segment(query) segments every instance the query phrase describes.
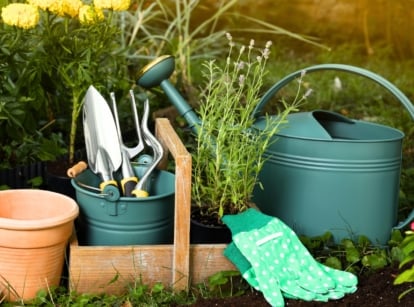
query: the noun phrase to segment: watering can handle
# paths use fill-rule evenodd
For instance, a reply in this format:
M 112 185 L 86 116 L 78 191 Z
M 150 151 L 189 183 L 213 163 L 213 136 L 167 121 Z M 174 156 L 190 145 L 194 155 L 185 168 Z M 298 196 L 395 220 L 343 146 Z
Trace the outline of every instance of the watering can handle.
M 390 92 L 402 103 L 409 113 L 413 120 L 414 118 L 414 107 L 411 102 L 403 92 L 390 82 L 384 78 L 377 74 L 365 69 L 349 65 L 341 64 L 322 64 L 320 65 L 310 66 L 310 67 L 297 71 L 288 75 L 273 85 L 264 95 L 261 99 L 256 107 L 253 111 L 253 117 L 256 118 L 260 115 L 263 108 L 272 97 L 282 88 L 293 80 L 301 75 L 305 71 L 306 73 L 323 70 L 336 70 L 343 71 L 356 74 L 365 77 L 374 81 L 386 89 Z

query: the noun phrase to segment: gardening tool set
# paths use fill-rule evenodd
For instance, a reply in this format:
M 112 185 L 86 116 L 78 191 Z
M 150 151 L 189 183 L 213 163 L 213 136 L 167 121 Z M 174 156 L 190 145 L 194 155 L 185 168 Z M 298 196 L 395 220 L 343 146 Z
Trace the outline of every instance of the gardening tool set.
M 255 191 L 254 200 L 261 212 L 251 209 L 238 215 L 224 216 L 222 221 L 231 229 L 233 241 L 223 253 L 242 273 L 244 278 L 255 288 L 262 291 L 270 304 L 283 307 L 283 297 L 323 301 L 340 298 L 356 291 L 357 279 L 353 274 L 331 269 L 316 262 L 301 243 L 295 232 L 308 236 L 318 235 L 328 231 L 333 233 L 337 241 L 351 232 L 366 236 L 375 244 L 383 245 L 387 241 L 393 228 L 402 228 L 414 218 L 414 210 L 405 221 L 396 226 L 403 133 L 387 126 L 349 119 L 334 112 L 319 110 L 288 115 L 289 126 L 282 128 L 266 151 L 266 162 L 259 178 L 265 190 Z M 107 225 L 117 215 L 124 229 L 126 225 L 132 225 L 131 216 L 124 214 L 131 200 L 137 203 L 147 199 L 149 178 L 163 155 L 163 148 L 148 128 L 149 102 L 145 101 L 142 122 L 139 122 L 133 91 L 130 92 L 132 112 L 139 144 L 134 147 L 127 147 L 123 141 L 114 94 L 111 94 L 112 110 L 99 92 L 92 85 L 86 93 L 83 110 L 83 124 L 89 168 L 95 174 L 99 174 L 99 184 L 95 184 L 98 176 L 87 178 L 86 182 L 95 182 L 83 191 L 83 183 L 74 178 L 72 182 L 77 190 L 78 201 L 92 224 L 84 242 L 101 244 L 101 238 L 111 235 L 117 236 L 111 243 L 119 243 L 118 232 Z M 201 121 L 168 79 L 174 70 L 174 57 L 166 55 L 158 58 L 148 64 L 138 74 L 136 83 L 147 90 L 159 85 L 187 122 L 193 133 L 197 135 Z M 353 73 L 370 79 L 386 89 L 406 107 L 414 119 L 414 107 L 405 95 L 385 79 L 369 71 L 353 66 L 336 64 L 310 66 L 305 71 L 335 70 Z M 301 70 L 282 79 L 266 92 L 251 116 L 256 120 L 251 131 L 266 129 L 266 123 L 260 114 L 264 105 L 285 85 L 302 74 Z M 146 163 L 145 171 L 138 173 L 132 162 L 143 151 L 145 146 L 152 148 L 153 156 L 141 155 L 137 160 Z M 105 202 L 99 201 L 105 212 L 97 215 L 95 195 L 105 195 Z M 172 208 L 166 199 L 154 216 Z M 141 229 L 133 229 L 131 237 L 126 243 L 134 242 Z M 161 230 L 169 228 L 171 223 L 165 223 Z M 94 230 L 99 223 L 101 228 L 95 235 Z M 117 202 L 121 193 L 124 198 L 122 203 Z M 158 209 L 151 203 L 149 209 Z M 151 218 L 150 225 L 155 225 Z
M 138 142 L 135 147 L 128 147 L 124 143 L 121 131 L 115 94 L 111 93 L 111 100 L 112 110 L 107 102 L 94 86 L 90 86 L 84 98 L 83 113 L 83 122 L 85 143 L 89 168 L 94 173 L 100 175 L 101 181 L 99 188 L 87 186 L 90 190 L 98 190 L 102 194 L 116 199 L 121 196 L 142 198 L 149 196 L 149 183 L 151 175 L 163 156 L 163 147 L 148 128 L 149 106 L 149 100 L 145 100 L 142 120 L 140 124 L 134 93 L 130 91 L 131 106 Z M 145 165 L 138 171 L 134 171 L 133 162 L 135 158 L 137 165 Z M 152 150 L 152 156 L 144 153 L 147 148 Z M 76 182 L 81 185 L 80 181 Z

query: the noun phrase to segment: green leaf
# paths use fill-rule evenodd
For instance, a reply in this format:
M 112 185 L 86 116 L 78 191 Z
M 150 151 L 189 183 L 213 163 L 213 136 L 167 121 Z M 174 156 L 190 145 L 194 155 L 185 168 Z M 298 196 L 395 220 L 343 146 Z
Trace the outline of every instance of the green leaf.
M 414 262 L 414 254 L 407 255 L 404 253 L 402 254 L 405 256 L 401 262 L 400 261 L 399 267 L 401 268 L 408 263 L 412 262 L 413 260 Z
M 240 276 L 240 273 L 237 271 L 220 271 L 209 277 L 209 283 L 211 286 L 215 286 L 224 285 L 229 282 L 229 278 L 232 277 L 236 276 Z
M 362 235 L 358 237 L 358 245 L 362 247 L 366 247 L 371 245 L 371 243 L 367 236 Z
M 217 272 L 217 273 L 213 275 L 208 278 L 209 282 L 210 285 L 214 287 L 215 286 L 223 285 L 227 283 L 228 281 L 228 277 L 223 273 L 225 272 Z
M 406 282 L 414 282 L 414 266 L 411 267 L 411 268 L 404 271 L 400 274 L 398 275 L 394 281 L 394 285 L 400 284 Z
M 340 259 L 336 257 L 332 256 L 330 257 L 328 257 L 325 261 L 325 265 L 326 265 L 330 267 L 335 269 L 342 270 L 342 265 Z
M 119 273 L 117 272 L 113 278 L 109 281 L 108 285 L 115 283 L 119 278 Z
M 33 187 L 40 187 L 43 183 L 43 178 L 41 176 L 37 176 L 37 177 L 32 178 L 27 181 L 29 185 L 30 184 Z
M 399 245 L 403 240 L 403 236 L 401 232 L 402 231 L 397 230 L 393 230 L 391 236 L 391 237 L 388 243 L 390 246 Z
M 398 297 L 398 301 L 400 301 L 404 296 L 413 291 L 414 291 L 414 287 L 412 287 L 402 292 Z
M 365 255 L 362 259 L 362 263 L 365 267 L 369 267 L 375 270 L 383 268 L 387 266 L 387 259 L 381 255 L 375 254 L 371 254 L 373 255 Z
M 413 252 L 414 250 L 414 236 L 410 236 L 409 239 L 411 240 L 404 240 L 401 246 L 402 246 L 402 248 L 403 252 L 407 255 Z
M 356 247 L 355 246 L 352 240 L 348 239 L 344 238 L 346 239 L 341 240 L 341 244 L 345 249 L 350 248 Z
M 405 255 L 402 250 L 399 246 L 395 246 L 391 248 L 390 253 L 390 257 L 392 261 L 392 262 L 396 262 L 399 263 L 403 261 L 405 257 Z
M 357 248 L 353 247 L 348 247 L 350 248 L 346 248 L 346 260 L 350 263 L 355 263 L 359 261 L 360 261 L 360 253 Z
M 163 291 L 165 289 L 162 283 L 156 283 L 152 288 L 152 292 L 155 293 L 159 293 Z

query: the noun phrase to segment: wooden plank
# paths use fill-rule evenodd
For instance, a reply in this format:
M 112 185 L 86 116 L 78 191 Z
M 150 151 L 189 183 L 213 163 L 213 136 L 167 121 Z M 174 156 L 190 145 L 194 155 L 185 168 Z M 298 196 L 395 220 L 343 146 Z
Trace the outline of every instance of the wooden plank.
M 218 272 L 232 270 L 237 270 L 233 264 L 222 254 L 227 245 L 225 244 L 196 244 L 190 246 L 190 272 L 191 284 L 197 284 L 205 282 L 209 276 L 213 275 Z
M 168 286 L 172 278 L 172 245 L 165 246 L 155 245 L 153 246 L 148 246 L 86 247 L 81 246 L 71 247 L 70 284 L 71 289 L 79 293 L 91 293 L 98 294 L 102 293 L 115 294 L 125 293 L 128 286 L 136 282 L 142 281 L 143 284 L 151 286 L 159 281 Z
M 170 284 L 173 274 L 173 255 L 174 249 L 172 245 L 134 246 L 78 246 L 76 240 L 72 240 L 71 245 L 70 274 L 70 288 L 79 293 L 89 293 L 98 294 L 102 293 L 113 294 L 121 294 L 126 292 L 128 285 L 132 285 L 136 282 L 141 282 L 146 285 L 151 286 L 158 282 L 177 288 Z M 190 279 L 192 284 L 204 283 L 211 275 L 224 270 L 235 270 L 234 266 L 223 256 L 223 251 L 226 246 L 222 244 L 216 245 L 198 244 L 190 246 L 190 276 L 185 276 L 182 272 L 176 271 L 177 278 Z

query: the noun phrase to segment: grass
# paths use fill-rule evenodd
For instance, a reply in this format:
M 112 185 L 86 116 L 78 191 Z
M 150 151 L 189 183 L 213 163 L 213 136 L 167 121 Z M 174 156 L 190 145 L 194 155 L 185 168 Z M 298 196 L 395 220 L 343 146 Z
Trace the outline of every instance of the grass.
M 35 298 L 29 301 L 4 302 L 0 294 L 0 302 L 1 306 L 57 306 L 61 307 L 68 306 L 118 306 L 125 307 L 140 306 L 144 307 L 155 306 L 180 306 L 189 305 L 195 302 L 199 298 L 221 297 L 222 298 L 232 296 L 240 295 L 253 290 L 241 278 L 239 272 L 233 271 L 223 271 L 212 276 L 204 283 L 193 286 L 189 291 L 184 291 L 176 292 L 160 283 L 157 283 L 150 287 L 138 280 L 132 284 L 127 285 L 123 295 L 99 294 L 101 295 L 89 294 L 80 294 L 73 292 L 69 293 L 66 287 L 63 286 L 40 290 Z

